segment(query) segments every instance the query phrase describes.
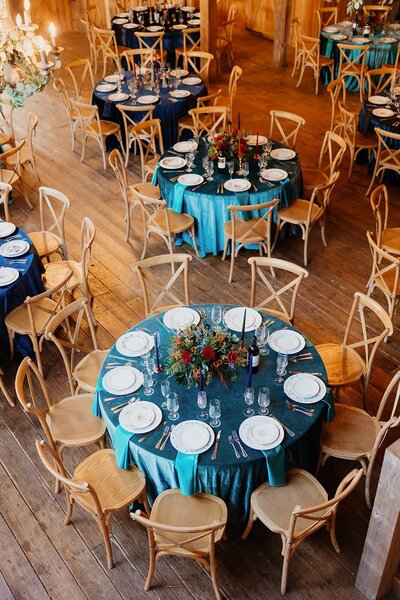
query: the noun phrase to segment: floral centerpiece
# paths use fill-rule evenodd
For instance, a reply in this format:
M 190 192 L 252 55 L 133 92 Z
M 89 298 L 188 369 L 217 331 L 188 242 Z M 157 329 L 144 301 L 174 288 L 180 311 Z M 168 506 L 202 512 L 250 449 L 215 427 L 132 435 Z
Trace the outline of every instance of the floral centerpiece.
M 205 324 L 201 323 L 197 325 L 192 325 L 172 338 L 172 343 L 167 360 L 167 373 L 174 376 L 178 383 L 190 387 L 195 385 L 210 384 L 214 373 L 226 388 L 228 381 L 235 381 L 237 377 L 237 366 L 246 366 L 247 355 L 238 348 L 239 340 L 238 336 L 220 329 L 214 332 Z
M 349 0 L 348 4 L 347 5 L 347 13 L 349 14 L 353 14 L 354 12 L 358 12 L 362 7 L 364 3 L 364 0 Z M 386 4 L 392 4 L 393 0 L 378 0 L 377 4 L 385 5 Z
M 240 131 L 237 129 L 229 129 L 215 133 L 209 147 L 208 156 L 210 160 L 216 160 L 220 152 L 225 156 L 227 160 L 233 160 L 238 157 L 249 158 L 251 154 L 251 150 L 247 143 L 246 138 L 240 135 Z

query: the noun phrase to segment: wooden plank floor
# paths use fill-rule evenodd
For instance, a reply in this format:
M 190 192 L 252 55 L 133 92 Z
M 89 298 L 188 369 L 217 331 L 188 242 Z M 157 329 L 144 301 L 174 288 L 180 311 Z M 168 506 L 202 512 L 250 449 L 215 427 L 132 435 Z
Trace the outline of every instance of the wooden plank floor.
M 64 527 L 65 504 L 63 494 L 53 494 L 53 483 L 40 464 L 34 450 L 34 441 L 42 435 L 38 424 L 0 398 L 0 599 L 118 599 L 155 598 L 183 600 L 213 598 L 211 582 L 200 566 L 177 559 L 163 560 L 157 567 L 152 592 L 142 592 L 147 569 L 147 546 L 145 533 L 123 512 L 115 519 L 113 545 L 116 567 L 110 571 L 105 567 L 105 553 L 97 525 L 78 508 L 71 526 Z M 37 142 L 38 166 L 43 184 L 63 190 L 72 201 L 66 224 L 70 256 L 79 256 L 79 228 L 83 215 L 92 218 L 98 230 L 89 271 L 94 296 L 100 346 L 107 349 L 120 334 L 143 318 L 143 303 L 130 267 L 141 254 L 142 240 L 140 221 L 136 218 L 130 245 L 124 242 L 123 206 L 111 171 L 103 172 L 98 148 L 90 147 L 84 164 L 70 150 L 70 133 L 63 105 L 52 87 L 32 98 L 16 115 L 16 131 L 22 137 L 28 112 L 35 111 L 40 119 Z M 346 158 L 340 182 L 335 190 L 328 230 L 328 248 L 323 248 L 317 231 L 313 232 L 310 251 L 309 277 L 302 286 L 297 314 L 297 326 L 316 343 L 341 340 L 355 290 L 364 291 L 370 271 L 370 254 L 364 233 L 373 225 L 368 199 L 364 195 L 368 182 L 365 165 L 356 166 L 350 184 L 345 177 Z M 272 43 L 242 31 L 237 33 L 236 62 L 244 68 L 234 112 L 241 112 L 242 128 L 268 134 L 270 109 L 295 111 L 306 119 L 306 125 L 300 135 L 298 149 L 303 165 L 314 165 L 330 116 L 329 100 L 324 90 L 316 98 L 312 77 L 307 75 L 301 89 L 297 89 L 288 69 L 278 70 L 271 67 Z M 348 600 L 361 598 L 354 585 L 369 517 L 361 486 L 339 509 L 338 536 L 343 552 L 337 556 L 323 530 L 301 545 L 290 566 L 288 599 Z M 220 582 L 226 599 L 272 600 L 280 598 L 279 587 L 281 569 L 280 540 L 257 523 L 247 542 L 240 542 L 240 532 L 234 530 L 218 549 Z M 227 284 L 228 264 L 213 256 L 191 262 L 192 301 L 248 303 L 250 275 L 247 260 L 251 253 L 244 251 L 238 260 L 232 285 Z M 368 394 L 375 407 L 400 358 L 399 316 L 395 318 L 395 336 L 378 352 Z M 48 346 L 43 351 L 48 384 L 56 399 L 68 394 L 64 374 L 54 350 Z M 38 210 L 28 211 L 22 199 L 17 196 L 12 211 L 13 220 L 30 232 L 39 227 Z M 63 63 L 88 54 L 84 34 L 68 34 L 59 41 L 65 48 Z M 331 460 L 319 473 L 330 494 L 351 465 Z M 302 244 L 298 237 L 281 241 L 274 255 L 301 264 Z M 399 222 L 399 189 L 391 189 L 391 223 Z M 347 403 L 360 404 L 359 390 L 348 389 L 342 396 Z M 85 455 L 81 450 L 66 452 L 67 467 L 71 467 Z M 32 202 L 37 205 L 37 189 L 29 172 L 25 177 Z M 138 161 L 133 157 L 129 171 L 132 182 L 138 180 Z M 161 244 L 154 240 L 149 245 L 152 255 L 165 252 Z M 10 391 L 16 365 L 6 374 Z M 229 75 L 225 67 L 221 80 L 226 87 Z M 349 100 L 356 110 L 358 97 L 353 95 Z M 374 486 L 381 466 L 378 460 Z M 194 254 L 186 245 L 182 250 Z

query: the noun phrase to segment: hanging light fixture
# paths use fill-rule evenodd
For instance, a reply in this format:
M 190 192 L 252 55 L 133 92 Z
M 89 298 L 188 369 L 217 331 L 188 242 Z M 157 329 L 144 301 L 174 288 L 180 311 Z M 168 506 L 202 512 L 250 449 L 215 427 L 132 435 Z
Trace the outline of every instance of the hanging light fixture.
M 35 93 L 44 89 L 51 79 L 53 71 L 61 66 L 60 55 L 64 49 L 56 45 L 56 32 L 53 22 L 50 26 L 50 43 L 37 34 L 38 25 L 32 23 L 30 8 L 30 0 L 24 0 L 23 20 L 18 13 L 15 24 L 13 23 L 8 6 L 8 0 L 0 0 L 0 107 L 3 101 L 9 103 L 16 107 L 23 106 L 25 99 Z M 52 56 L 52 61 L 48 60 L 50 52 Z

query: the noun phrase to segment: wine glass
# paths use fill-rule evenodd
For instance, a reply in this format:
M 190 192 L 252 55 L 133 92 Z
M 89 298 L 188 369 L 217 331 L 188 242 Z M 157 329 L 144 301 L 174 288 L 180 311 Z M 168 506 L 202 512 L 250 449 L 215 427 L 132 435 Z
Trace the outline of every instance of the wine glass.
M 213 161 L 208 161 L 207 165 L 206 166 L 207 177 L 207 181 L 212 181 L 214 180 L 213 176 L 214 170 L 214 165 Z
M 150 356 L 151 354 L 150 341 L 146 338 L 141 356 L 143 360 L 142 359 L 141 363 L 145 368 L 147 365 L 147 360 Z
M 185 155 L 187 166 L 186 171 L 189 172 L 193 171 L 193 168 L 195 156 L 193 152 L 190 152 Z
M 198 413 L 197 418 L 203 421 L 207 420 L 209 415 L 208 414 L 205 410 L 207 406 L 207 395 L 205 391 L 200 391 L 198 392 L 197 401 L 198 406 L 202 412 Z
M 182 24 L 183 24 L 184 20 L 184 16 L 182 12 L 180 12 L 179 15 L 179 23 Z
M 248 417 L 254 415 L 254 411 L 251 407 L 254 402 L 254 388 L 250 387 L 247 387 L 245 391 L 244 396 L 245 402 L 248 407 L 243 412 L 244 415 Z
M 268 341 L 269 337 L 269 329 L 264 323 L 256 332 L 255 335 L 256 335 L 258 344 L 260 348 L 260 354 L 265 356 L 269 354 L 269 350 L 267 346 Z M 256 333 L 259 329 L 259 334 Z
M 249 164 L 247 161 L 243 161 L 245 162 L 242 162 L 242 173 L 244 177 L 244 178 L 246 181 L 249 174 Z
M 200 140 L 200 136 L 197 134 L 193 134 L 192 138 L 193 142 L 193 153 L 196 154 L 198 153 L 198 148 Z
M 221 426 L 221 420 L 220 422 L 221 412 L 221 407 L 220 400 L 218 399 L 212 399 L 209 404 L 209 415 L 212 420 L 211 420 L 210 424 L 213 428 L 217 428 Z
M 234 172 L 234 161 L 228 161 L 227 163 L 227 167 L 230 177 L 231 180 Z
M 221 306 L 217 305 L 212 306 L 211 320 L 214 325 L 213 329 L 217 331 L 218 326 L 221 321 L 222 317 L 222 311 Z
M 179 410 L 179 403 L 178 394 L 175 392 L 170 392 L 167 396 L 167 407 L 169 411 L 168 418 L 173 421 L 177 420 L 179 417 L 179 415 L 177 411 Z
M 145 389 L 144 394 L 147 396 L 153 395 L 154 391 L 152 387 L 153 385 L 153 380 L 152 373 L 147 372 L 146 370 L 143 374 L 143 385 Z
M 270 403 L 270 393 L 269 388 L 265 387 L 261 387 L 259 391 L 258 400 L 259 410 L 259 414 L 262 415 L 268 415 L 269 411 L 268 407 Z
M 284 381 L 283 376 L 287 374 L 286 367 L 288 363 L 288 358 L 287 354 L 282 353 L 278 353 L 277 358 L 276 374 L 279 376 L 275 379 L 275 383 L 279 384 L 279 385 L 283 384 Z
M 161 392 L 164 399 L 162 403 L 161 408 L 167 408 L 167 397 L 170 392 L 170 382 L 169 380 L 165 380 L 161 382 Z
M 205 155 L 202 160 L 202 163 L 204 170 L 203 176 L 207 176 L 207 166 L 209 162 L 208 156 L 206 155 Z

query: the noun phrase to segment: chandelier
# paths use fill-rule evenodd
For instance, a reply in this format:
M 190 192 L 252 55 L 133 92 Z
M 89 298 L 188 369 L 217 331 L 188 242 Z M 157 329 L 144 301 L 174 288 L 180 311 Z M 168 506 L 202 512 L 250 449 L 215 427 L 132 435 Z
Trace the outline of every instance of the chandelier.
M 41 36 L 37 35 L 38 25 L 32 23 L 30 8 L 30 0 L 24 0 L 24 7 L 23 18 L 18 14 L 14 23 L 11 17 L 8 5 L 8 0 L 0 0 L 0 107 L 5 102 L 10 104 L 14 107 L 22 107 L 26 98 L 44 89 L 51 79 L 53 71 L 61 66 L 60 55 L 64 49 L 56 45 L 56 32 L 53 22 L 50 26 L 50 43 Z M 52 61 L 48 60 L 50 52 L 52 56 Z

